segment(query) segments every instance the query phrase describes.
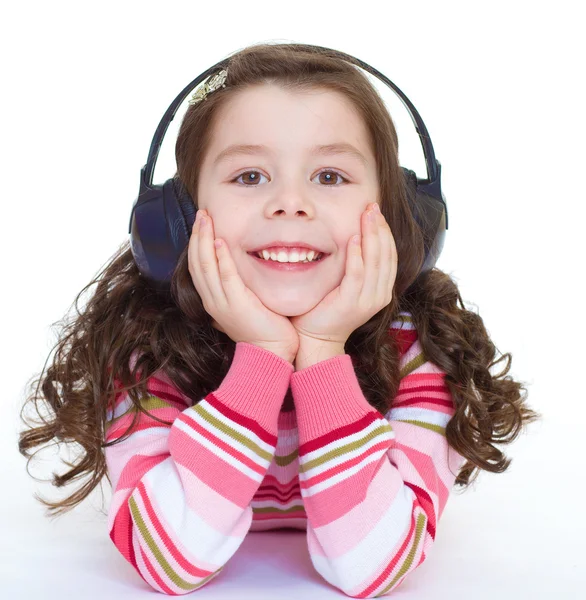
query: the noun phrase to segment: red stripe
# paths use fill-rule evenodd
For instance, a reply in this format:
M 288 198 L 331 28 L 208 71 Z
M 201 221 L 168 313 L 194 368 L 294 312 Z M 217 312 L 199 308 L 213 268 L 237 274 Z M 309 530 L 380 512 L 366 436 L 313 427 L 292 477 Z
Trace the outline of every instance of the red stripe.
M 435 405 L 439 407 L 453 407 L 453 401 L 451 398 L 447 400 L 435 398 L 425 397 L 420 396 L 413 398 L 394 403 L 393 404 L 392 408 L 401 408 L 415 405 L 419 404 L 423 402 Z
M 137 565 L 132 542 L 132 533 L 133 523 L 128 504 L 124 503 L 119 509 L 114 521 L 113 526 L 109 534 L 112 541 L 124 558 L 142 575 Z
M 366 451 L 357 456 L 352 459 L 342 463 L 315 476 L 303 481 L 300 481 L 300 486 L 302 489 L 306 489 L 323 481 L 332 478 L 339 473 L 347 470 L 351 468 L 362 461 L 371 454 L 378 452 L 382 449 L 385 450 L 389 447 L 389 440 L 383 440 L 370 448 Z M 374 467 L 371 462 L 364 467 Z M 386 460 L 386 456 L 382 456 L 380 460 Z
M 257 492 L 254 496 L 254 501 L 260 501 L 273 500 L 277 503 L 282 503 L 284 504 L 289 502 L 293 499 L 300 499 L 301 497 L 300 492 L 292 493 L 286 496 L 280 495 L 281 494 L 267 492 L 263 494 Z
M 261 486 L 259 486 L 258 490 L 261 491 L 265 489 L 278 489 L 282 493 L 289 493 L 299 488 L 299 482 L 298 475 L 293 479 L 288 482 L 281 482 L 274 476 L 267 473 L 267 474 L 263 480 Z
M 423 383 L 420 385 L 408 387 L 402 384 L 397 393 L 397 397 L 407 394 L 429 392 L 440 392 L 444 393 L 449 392 L 449 389 L 445 383 L 443 377 L 436 374 L 426 374 L 426 377 L 437 377 L 437 384 L 427 383 Z M 413 375 L 408 375 L 401 381 L 406 381 L 415 376 Z
M 393 571 L 401 557 L 403 557 L 404 552 L 408 545 L 411 544 L 416 525 L 416 520 L 414 515 L 416 506 L 419 504 L 415 501 L 411 515 L 411 526 L 409 532 L 402 545 L 387 566 L 380 575 L 371 585 L 358 595 L 354 597 L 361 598 L 366 598 L 386 580 L 391 572 Z M 406 577 L 407 573 L 403 576 Z
M 158 575 L 156 571 L 153 566 L 144 552 L 141 547 L 140 552 L 141 556 L 145 564 L 147 569 L 151 576 L 156 582 L 164 591 L 168 595 L 179 595 L 171 590 L 163 581 Z M 152 588 L 152 586 L 148 585 Z
M 172 387 L 168 384 L 153 376 L 147 380 L 147 389 L 154 395 L 175 405 L 180 410 L 185 410 L 188 406 L 184 398 L 176 388 Z
M 277 436 L 272 434 L 260 426 L 256 420 L 245 416 L 231 409 L 216 398 L 212 392 L 206 398 L 207 402 L 214 408 L 224 416 L 229 419 L 248 429 L 270 446 L 276 447 L 277 443 Z
M 240 462 L 261 475 L 262 475 L 266 472 L 266 468 L 256 463 L 247 456 L 243 454 L 230 445 L 214 435 L 208 430 L 200 426 L 197 422 L 182 414 L 180 414 L 177 418 L 193 430 L 197 432 L 218 447 L 235 458 Z
M 431 497 L 427 491 L 411 482 L 405 481 L 405 485 L 413 490 L 417 499 L 417 505 L 421 507 L 427 517 L 426 529 L 434 541 L 435 539 L 436 529 L 434 505 Z
M 166 548 L 161 550 L 164 554 L 167 549 L 179 565 L 189 574 L 196 577 L 206 577 L 214 572 L 202 569 L 190 563 L 179 550 L 174 542 L 165 530 L 154 509 L 142 480 L 137 487 L 145 506 L 149 518 Z
M 287 491 L 280 488 L 276 486 L 271 485 L 265 486 L 264 485 L 260 487 L 254 497 L 256 499 L 267 497 L 278 499 L 283 502 L 286 502 L 293 497 L 300 494 L 300 487 L 298 483 L 292 489 Z
M 125 434 L 136 413 L 131 413 L 120 418 L 121 419 L 107 429 L 106 438 L 106 442 L 110 441 Z M 170 426 L 155 420 L 143 414 L 140 415 L 138 422 L 131 431 L 131 434 L 147 429 L 158 427 L 165 427 L 169 428 Z M 172 420 L 176 419 L 176 409 L 158 409 L 156 416 L 165 420 L 165 414 L 161 414 L 162 411 L 172 412 Z
M 299 510 L 287 513 L 274 513 L 276 512 L 268 513 L 253 513 L 253 521 L 266 521 L 273 520 L 280 521 L 296 519 L 308 519 L 304 510 Z M 287 525 L 275 525 L 275 528 L 283 527 L 287 527 Z
M 369 426 L 374 422 L 378 420 L 386 422 L 381 418 L 381 414 L 377 411 L 372 410 L 359 420 L 344 426 L 335 429 L 323 435 L 300 445 L 298 453 L 299 457 L 308 454 L 342 438 L 350 436 L 361 431 Z
M 125 465 L 119 477 L 116 487 L 116 492 L 122 489 L 129 488 L 134 489 L 141 478 L 149 471 L 168 458 L 169 454 L 160 454 L 152 456 L 147 456 L 139 454 L 134 454 Z

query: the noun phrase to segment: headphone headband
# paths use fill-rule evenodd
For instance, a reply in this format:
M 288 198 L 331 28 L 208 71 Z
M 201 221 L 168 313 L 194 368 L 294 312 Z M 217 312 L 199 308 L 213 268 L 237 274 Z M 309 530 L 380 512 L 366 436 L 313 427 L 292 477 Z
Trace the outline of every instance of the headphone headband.
M 199 75 L 180 92 L 166 110 L 157 127 L 150 146 L 147 162 L 141 170 L 139 194 L 131 210 L 128 232 L 131 236 L 131 246 L 133 255 L 141 273 L 156 286 L 167 287 L 179 256 L 188 243 L 195 216 L 195 204 L 180 182 L 173 178 L 160 185 L 153 185 L 152 181 L 155 167 L 164 136 L 179 107 L 194 88 L 211 75 L 222 69 L 229 69 L 229 58 L 218 62 Z M 424 233 L 426 252 L 421 272 L 432 269 L 441 251 L 448 224 L 447 204 L 441 190 L 441 163 L 436 159 L 432 143 L 426 127 L 416 108 L 401 90 L 383 74 L 367 63 L 349 54 L 326 47 L 306 44 L 283 44 L 296 48 L 309 50 L 327 56 L 344 60 L 361 68 L 380 79 L 397 94 L 410 115 L 421 142 L 426 165 L 427 179 L 421 179 L 411 170 L 401 167 L 414 197 L 414 217 Z

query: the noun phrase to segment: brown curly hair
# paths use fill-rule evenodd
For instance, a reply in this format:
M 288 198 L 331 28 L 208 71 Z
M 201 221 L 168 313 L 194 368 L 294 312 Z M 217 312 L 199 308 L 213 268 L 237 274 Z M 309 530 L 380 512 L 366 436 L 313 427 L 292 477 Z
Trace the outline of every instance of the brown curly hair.
M 543 417 L 526 406 L 522 383 L 505 376 L 510 369 L 510 352 L 495 361 L 496 349 L 480 316 L 464 307 L 458 288 L 450 276 L 435 268 L 417 277 L 424 260 L 424 239 L 408 205 L 408 189 L 398 161 L 398 139 L 393 121 L 374 87 L 359 69 L 345 61 L 290 44 L 266 44 L 252 45 L 230 57 L 227 86 L 187 109 L 176 142 L 177 177 L 183 183 L 197 205 L 196 189 L 201 165 L 213 132 L 214 115 L 242 88 L 261 83 L 277 84 L 290 91 L 304 91 L 317 87 L 342 93 L 351 100 L 366 124 L 377 163 L 381 211 L 392 228 L 398 254 L 398 266 L 392 302 L 351 334 L 344 349 L 353 359 L 359 384 L 368 402 L 384 415 L 390 408 L 400 383 L 398 344 L 389 333 L 389 326 L 401 311 L 410 313 L 426 358 L 446 372 L 445 381 L 451 391 L 456 411 L 446 428 L 447 442 L 466 459 L 454 483 L 467 487 L 481 470 L 503 473 L 511 462 L 494 444 L 512 443 L 524 425 Z M 212 317 L 206 312 L 188 270 L 187 247 L 180 257 L 168 291 L 154 289 L 141 277 L 126 241 L 75 298 L 76 317 L 63 321 L 52 364 L 30 386 L 35 388 L 23 405 L 20 418 L 29 426 L 23 412 L 32 403 L 42 420 L 19 434 L 19 451 L 31 461 L 30 449 L 50 442 L 78 444 L 84 451 L 63 475 L 53 474 L 52 484 L 58 488 L 85 475 L 89 477 L 79 489 L 61 501 L 53 502 L 34 496 L 48 508 L 48 516 L 65 513 L 89 495 L 107 473 L 103 447 L 123 441 L 124 437 L 105 444 L 106 415 L 111 399 L 126 389 L 138 411 L 145 412 L 139 401 L 147 395 L 146 380 L 160 368 L 181 391 L 192 399 L 202 398 L 219 387 L 232 362 L 236 343 L 212 325 Z M 95 283 L 95 290 L 80 313 L 79 298 Z M 489 369 L 507 357 L 507 367 L 494 376 Z M 39 399 L 50 409 L 48 419 L 39 413 Z M 130 366 L 131 354 L 138 349 L 140 357 L 133 370 Z

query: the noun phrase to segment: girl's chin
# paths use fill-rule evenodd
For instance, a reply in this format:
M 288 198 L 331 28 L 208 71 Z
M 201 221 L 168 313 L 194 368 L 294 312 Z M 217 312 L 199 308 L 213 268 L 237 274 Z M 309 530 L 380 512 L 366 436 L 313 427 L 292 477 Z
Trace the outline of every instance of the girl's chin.
M 322 289 L 327 282 L 327 275 L 331 276 L 331 266 L 325 272 L 320 263 L 333 261 L 331 254 L 325 255 L 321 260 L 303 265 L 291 263 L 279 263 L 275 261 L 268 261 L 249 254 L 250 258 L 255 264 L 255 272 L 264 275 L 263 279 L 253 278 L 246 284 L 257 296 L 262 303 L 273 312 L 282 316 L 291 317 L 304 314 L 312 309 L 330 292 L 330 288 Z
M 272 289 L 270 293 L 254 292 L 265 307 L 279 315 L 289 317 L 298 316 L 304 314 L 314 308 L 323 298 L 326 294 L 322 292 L 317 293 L 314 297 L 304 293 L 299 293 L 291 294 L 284 290 L 281 295 L 277 290 Z

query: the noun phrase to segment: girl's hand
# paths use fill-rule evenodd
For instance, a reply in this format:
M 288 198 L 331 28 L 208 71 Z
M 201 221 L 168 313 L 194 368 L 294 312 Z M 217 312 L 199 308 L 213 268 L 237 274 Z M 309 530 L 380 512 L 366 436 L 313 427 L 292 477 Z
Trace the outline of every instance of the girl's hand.
M 288 318 L 298 332 L 301 342 L 305 339 L 309 341 L 332 342 L 344 346 L 351 333 L 390 303 L 397 272 L 398 257 L 392 233 L 382 214 L 377 210 L 373 210 L 362 214 L 362 237 L 355 246 L 352 236 L 347 247 L 346 273 L 340 285 L 329 293 L 320 303 L 306 314 Z M 378 209 L 378 204 L 374 203 L 367 208 Z M 374 216 L 372 221 L 368 219 L 369 212 Z
M 299 339 L 295 329 L 288 318 L 277 314 L 268 309 L 252 291 L 245 286 L 237 271 L 226 242 L 221 239 L 221 246 L 216 249 L 214 245 L 214 230 L 211 218 L 204 209 L 197 211 L 196 217 L 188 247 L 188 260 L 189 270 L 195 287 L 201 298 L 205 309 L 213 318 L 212 325 L 217 329 L 224 332 L 235 342 L 243 341 L 266 349 L 293 363 L 298 350 Z

